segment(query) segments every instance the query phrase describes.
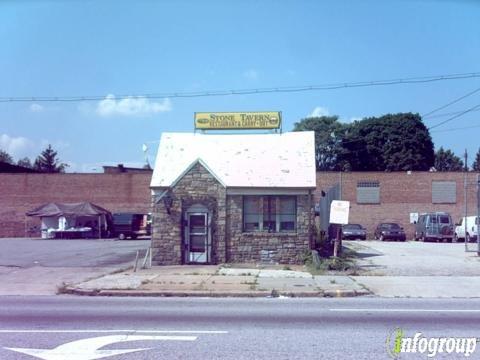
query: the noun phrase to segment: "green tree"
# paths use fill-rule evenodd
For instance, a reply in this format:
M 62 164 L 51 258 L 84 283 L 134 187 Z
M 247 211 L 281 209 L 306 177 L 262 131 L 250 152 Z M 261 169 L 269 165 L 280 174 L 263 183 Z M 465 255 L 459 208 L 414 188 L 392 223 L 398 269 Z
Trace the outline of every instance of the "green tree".
M 317 170 L 327 171 L 340 169 L 339 159 L 339 155 L 342 151 L 341 141 L 339 136 L 343 133 L 346 127 L 338 121 L 338 116 L 321 116 L 302 119 L 300 122 L 295 123 L 293 131 L 315 131 L 315 146 L 316 166 Z
M 476 154 L 475 159 L 472 165 L 472 170 L 475 171 L 480 171 L 480 147 Z
M 428 170 L 434 165 L 434 146 L 428 130 L 418 114 L 406 113 L 390 114 L 379 117 L 369 117 L 351 124 L 342 142 L 343 151 L 339 160 L 348 165 L 351 170 L 360 171 L 383 171 Z
M 4 151 L 0 149 L 0 162 L 4 162 L 6 163 L 13 164 L 13 160 L 12 156 L 5 151 Z
M 441 147 L 435 154 L 435 164 L 434 166 L 437 171 L 462 171 L 464 166 L 463 161 L 450 150 L 449 149 L 445 150 Z
M 33 166 L 29 158 L 27 157 L 23 157 L 25 158 L 20 159 L 17 161 L 17 165 L 20 166 L 31 169 L 33 168 Z
M 49 145 L 44 151 L 42 151 L 41 155 L 37 157 L 34 164 L 34 168 L 42 172 L 49 173 L 63 173 L 68 165 L 64 163 L 61 163 L 57 156 L 57 152 Z

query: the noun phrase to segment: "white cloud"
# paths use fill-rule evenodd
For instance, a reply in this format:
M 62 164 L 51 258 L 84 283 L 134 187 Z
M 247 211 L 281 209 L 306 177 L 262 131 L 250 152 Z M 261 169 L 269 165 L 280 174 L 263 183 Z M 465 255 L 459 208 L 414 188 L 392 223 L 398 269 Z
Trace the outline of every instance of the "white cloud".
M 0 134 L 0 148 L 8 153 L 16 159 L 24 157 L 28 155 L 34 147 L 34 143 L 30 140 L 24 137 L 12 137 L 6 134 Z
M 243 77 L 250 80 L 257 80 L 259 75 L 258 71 L 257 71 L 254 69 L 248 69 L 243 73 Z
M 44 107 L 42 105 L 35 103 L 34 103 L 29 106 L 29 110 L 36 113 L 44 111 Z
M 148 115 L 158 113 L 171 111 L 172 108 L 170 99 L 167 98 L 160 102 L 152 101 L 144 97 L 128 97 L 117 100 L 114 95 L 110 94 L 98 103 L 96 109 L 96 113 L 101 116 L 106 117 L 118 115 L 119 116 L 125 116 Z
M 33 140 L 23 137 L 14 137 L 7 134 L 0 134 L 0 150 L 5 151 L 13 157 L 14 161 L 17 161 L 25 157 L 29 157 L 32 163 L 41 152 L 46 149 L 50 143 L 55 151 L 59 151 L 59 155 L 62 161 L 64 160 L 61 153 L 65 150 L 70 147 L 69 143 L 62 140 L 58 140 L 52 141 L 47 139 Z
M 329 116 L 330 114 L 329 110 L 327 108 L 319 106 L 318 106 L 314 108 L 314 110 L 306 117 L 314 117 Z

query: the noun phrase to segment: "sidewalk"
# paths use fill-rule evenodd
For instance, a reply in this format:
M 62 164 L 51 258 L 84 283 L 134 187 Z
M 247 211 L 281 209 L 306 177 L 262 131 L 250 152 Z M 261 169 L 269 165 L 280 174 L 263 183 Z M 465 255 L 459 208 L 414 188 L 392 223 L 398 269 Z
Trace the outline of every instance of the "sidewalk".
M 216 265 L 190 265 L 188 266 L 160 266 L 134 272 L 130 270 L 116 274 L 108 275 L 65 288 L 63 292 L 80 295 L 127 296 L 190 296 L 213 297 L 275 297 L 279 296 L 302 297 L 349 297 L 371 294 L 351 276 L 313 276 L 308 272 L 296 270 L 284 270 L 278 267 L 264 268 L 237 268 L 223 267 Z

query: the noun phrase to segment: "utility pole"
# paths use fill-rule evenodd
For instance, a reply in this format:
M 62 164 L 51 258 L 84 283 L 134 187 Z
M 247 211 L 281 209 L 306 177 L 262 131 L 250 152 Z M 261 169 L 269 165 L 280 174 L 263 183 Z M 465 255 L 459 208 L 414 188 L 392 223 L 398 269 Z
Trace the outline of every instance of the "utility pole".
M 477 236 L 477 255 L 480 256 L 480 207 L 480 174 L 477 174 L 477 217 L 475 220 L 474 225 L 474 230 L 476 224 Z
M 466 252 L 468 248 L 467 239 L 466 241 L 467 227 L 467 215 L 468 217 L 467 208 L 467 204 L 468 200 L 467 195 L 467 160 L 468 158 L 467 149 L 465 149 L 464 158 L 465 163 L 464 172 L 464 236 L 465 240 L 464 243 Z

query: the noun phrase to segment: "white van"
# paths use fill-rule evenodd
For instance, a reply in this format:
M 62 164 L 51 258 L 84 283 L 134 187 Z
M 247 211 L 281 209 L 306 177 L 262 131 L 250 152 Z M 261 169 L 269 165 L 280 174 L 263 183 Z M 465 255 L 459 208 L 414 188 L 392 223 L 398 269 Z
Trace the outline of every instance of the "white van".
M 472 241 L 477 239 L 478 233 L 478 228 L 479 220 L 478 216 L 469 216 L 465 217 L 462 217 L 456 225 L 455 230 L 454 238 L 458 241 L 460 239 L 467 242 Z M 465 232 L 466 229 L 466 234 Z

